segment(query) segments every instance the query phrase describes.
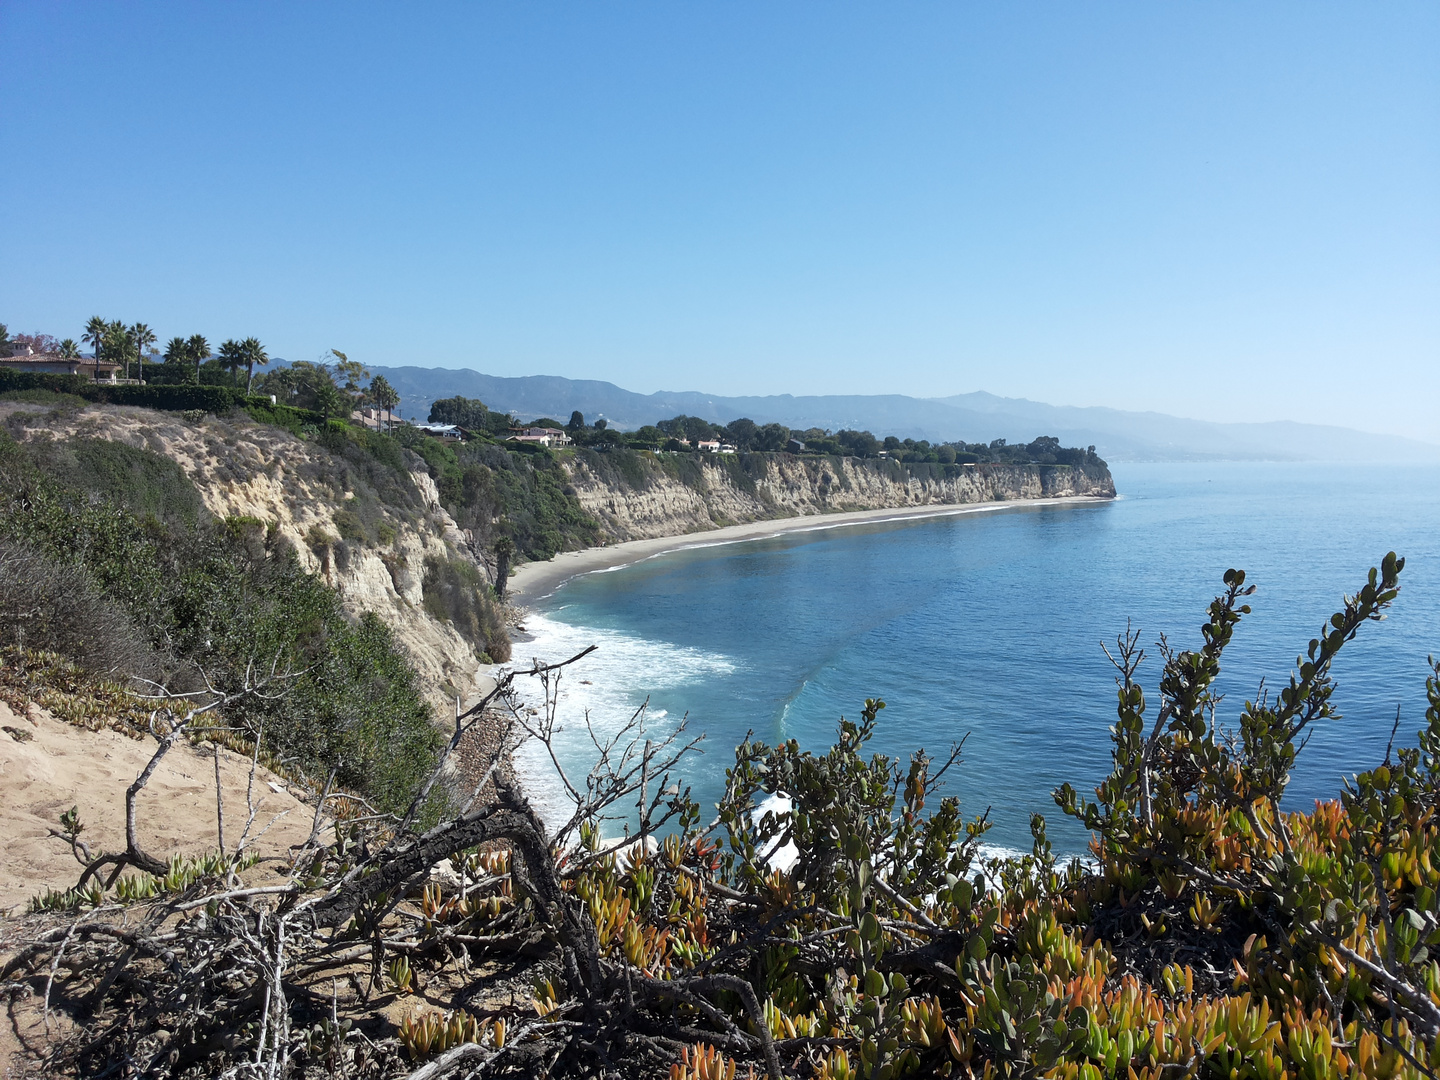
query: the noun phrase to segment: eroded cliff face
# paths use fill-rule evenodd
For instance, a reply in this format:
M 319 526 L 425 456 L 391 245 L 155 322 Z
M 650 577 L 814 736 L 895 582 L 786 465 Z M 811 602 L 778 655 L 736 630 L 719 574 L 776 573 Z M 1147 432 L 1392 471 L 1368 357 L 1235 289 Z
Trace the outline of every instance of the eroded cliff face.
M 400 505 L 369 503 L 370 527 L 384 536 L 384 543 L 343 540 L 354 528 L 344 517 L 356 513 L 357 492 L 345 484 L 355 475 L 324 448 L 267 425 L 211 418 L 195 423 L 176 414 L 107 405 L 25 427 L 25 439 L 83 436 L 122 442 L 175 460 L 194 484 L 208 511 L 218 518 L 251 517 L 267 524 L 292 546 L 306 571 L 319 574 L 338 592 L 347 613 L 374 612 L 386 622 L 415 665 L 427 697 L 438 708 L 453 708 L 453 693 L 472 696 L 478 664 L 475 650 L 448 622 L 431 617 L 422 604 L 426 557 L 474 559 L 467 538 L 441 506 L 435 483 L 419 463 L 398 488 Z
M 896 508 L 1074 496 L 1115 497 L 1115 488 L 1107 468 L 1093 466 L 935 465 L 908 466 L 894 461 L 759 455 L 647 458 L 641 471 L 622 476 L 598 455 L 577 455 L 567 466 L 576 496 L 584 509 L 601 521 L 614 541 L 682 534 L 750 521 L 852 510 Z

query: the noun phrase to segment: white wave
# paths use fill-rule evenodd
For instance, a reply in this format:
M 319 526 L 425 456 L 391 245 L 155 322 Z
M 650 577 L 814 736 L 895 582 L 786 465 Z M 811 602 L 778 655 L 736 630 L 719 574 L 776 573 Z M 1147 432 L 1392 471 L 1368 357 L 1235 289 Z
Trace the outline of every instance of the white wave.
M 788 840 L 783 844 L 778 844 L 768 852 L 761 853 L 761 860 L 772 869 L 788 873 L 798 860 L 799 850 L 792 840 Z M 778 792 L 767 797 L 760 802 L 752 813 L 752 821 L 758 825 L 766 813 L 773 813 L 778 816 L 790 812 L 793 806 L 793 800 L 785 793 Z
M 512 666 L 519 670 L 528 669 L 533 658 L 549 664 L 570 658 L 592 644 L 597 650 L 565 671 L 561 678 L 557 707 L 556 756 L 572 784 L 580 788 L 597 759 L 597 750 L 586 726 L 587 713 L 596 736 L 602 741 L 614 735 L 651 696 L 653 705 L 645 713 L 645 735 L 658 740 L 673 732 L 682 719 L 652 698 L 684 686 L 699 684 L 735 673 L 737 664 L 724 655 L 645 639 L 614 630 L 572 625 L 534 612 L 527 615 L 525 626 L 534 639 L 515 645 Z M 530 798 L 547 824 L 553 827 L 568 819 L 573 807 L 543 746 L 531 739 L 517 752 L 515 764 Z M 520 678 L 515 681 L 521 697 L 530 707 L 544 707 L 539 680 Z

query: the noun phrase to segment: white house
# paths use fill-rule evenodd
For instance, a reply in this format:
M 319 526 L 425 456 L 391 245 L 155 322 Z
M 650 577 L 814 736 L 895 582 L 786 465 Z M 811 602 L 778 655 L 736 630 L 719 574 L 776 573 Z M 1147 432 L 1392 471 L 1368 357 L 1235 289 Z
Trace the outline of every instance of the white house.
M 564 431 L 558 428 L 540 427 L 529 427 L 524 429 L 517 434 L 511 435 L 507 441 L 512 441 L 540 445 L 548 447 L 568 445 L 572 441 Z
M 99 361 L 86 357 L 65 358 L 55 353 L 34 353 L 28 345 L 20 345 L 10 357 L 0 357 L 0 367 L 9 370 L 61 374 L 79 375 L 99 382 L 114 383 L 118 381 L 116 375 L 119 365 L 111 362 Z

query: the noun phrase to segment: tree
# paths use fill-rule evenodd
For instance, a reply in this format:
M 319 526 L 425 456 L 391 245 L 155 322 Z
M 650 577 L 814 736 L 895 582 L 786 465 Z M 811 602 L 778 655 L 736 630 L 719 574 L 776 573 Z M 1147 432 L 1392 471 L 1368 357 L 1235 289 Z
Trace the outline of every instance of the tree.
M 572 433 L 583 430 L 586 426 L 584 417 L 581 411 L 576 410 L 572 412 L 567 428 Z
M 629 441 L 633 447 L 657 450 L 665 441 L 665 435 L 654 425 L 646 425 L 631 433 Z
M 15 334 L 11 342 L 13 344 L 28 345 L 35 354 L 46 354 L 58 352 L 59 342 L 51 335 L 42 333 L 28 334 Z
M 59 350 L 61 357 L 68 359 L 74 359 L 78 357 L 79 353 L 77 343 L 72 339 L 66 338 L 60 342 Z
M 369 399 L 385 412 L 387 419 L 387 430 L 391 427 L 392 410 L 400 403 L 400 395 L 383 375 L 376 375 L 371 381 L 368 391 Z
M 198 384 L 200 378 L 200 368 L 204 361 L 211 356 L 209 343 L 203 334 L 193 334 L 186 343 L 189 359 L 193 362 L 195 371 L 195 380 Z
M 511 562 L 516 550 L 513 540 L 508 536 L 503 535 L 495 542 L 494 549 L 496 560 L 496 569 L 495 590 L 497 599 L 503 601 L 505 597 Z
M 165 383 L 174 384 L 190 382 L 192 378 L 192 372 L 189 347 L 186 339 L 177 336 L 168 340 L 162 355 L 163 363 L 160 374 L 156 378 Z
M 245 364 L 247 371 L 247 382 L 246 386 L 247 394 L 253 389 L 254 367 L 268 365 L 270 358 L 257 338 L 251 337 L 244 340 L 241 344 Z
M 0 322 L 0 347 L 8 345 L 9 341 L 8 327 L 4 324 Z
M 97 351 L 97 358 L 123 366 L 125 379 L 129 379 L 129 370 L 131 361 L 135 354 L 130 329 L 121 321 L 116 320 L 106 324 L 106 329 L 101 338 L 101 343 Z
M 317 381 L 313 390 L 314 409 L 327 419 L 333 416 L 349 415 L 352 400 L 330 377 L 322 381 Z
M 842 430 L 836 433 L 835 439 L 846 451 L 855 456 L 863 458 L 873 457 L 877 455 L 881 447 L 879 441 L 868 431 Z
M 145 351 L 156 342 L 157 338 L 153 330 L 146 324 L 138 322 L 129 328 L 129 334 L 134 348 L 137 361 L 138 377 L 143 380 L 144 374 L 143 367 Z
M 468 430 L 487 430 L 490 423 L 490 411 L 480 400 L 456 396 L 451 398 L 439 399 L 432 403 L 428 418 L 431 423 L 450 424 Z
M 739 418 L 729 423 L 723 430 L 724 438 L 742 452 L 751 450 L 755 445 L 760 429 L 754 421 L 747 418 Z
M 362 393 L 362 381 L 370 376 L 369 371 L 357 361 L 350 361 L 345 353 L 332 349 L 326 355 L 332 360 L 339 387 L 346 393 L 358 398 Z
M 700 441 L 712 438 L 715 429 L 712 424 L 700 417 L 686 417 L 684 421 L 684 430 L 685 436 L 693 447 L 697 446 Z
M 789 428 L 777 423 L 770 423 L 763 426 L 758 432 L 755 444 L 755 449 L 765 451 L 776 452 L 785 450 L 791 438 L 791 432 Z
M 230 338 L 221 343 L 218 355 L 222 368 L 230 373 L 232 383 L 238 383 L 238 371 L 246 365 L 246 360 L 244 343 Z
M 100 360 L 106 337 L 110 328 L 110 323 L 97 315 L 89 319 L 81 340 L 92 344 L 93 352 L 96 359 Z

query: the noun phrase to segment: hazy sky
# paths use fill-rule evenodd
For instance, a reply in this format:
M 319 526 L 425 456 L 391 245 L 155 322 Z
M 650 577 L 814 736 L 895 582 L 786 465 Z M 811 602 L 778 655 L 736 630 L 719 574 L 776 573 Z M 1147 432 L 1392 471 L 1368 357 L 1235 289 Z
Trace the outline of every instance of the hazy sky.
M 977 389 L 1052 402 L 1151 409 L 1210 419 L 1296 418 L 1440 439 L 1440 4 L 658 3 L 455 5 L 0 3 L 6 73 L 0 91 L 0 322 L 76 338 L 89 315 L 148 321 L 160 335 L 259 336 L 274 355 L 307 360 L 334 346 L 364 361 L 608 379 L 634 390 L 699 389 L 719 393 L 901 392 L 933 397 Z

